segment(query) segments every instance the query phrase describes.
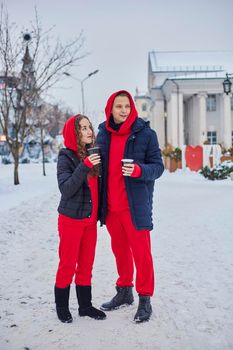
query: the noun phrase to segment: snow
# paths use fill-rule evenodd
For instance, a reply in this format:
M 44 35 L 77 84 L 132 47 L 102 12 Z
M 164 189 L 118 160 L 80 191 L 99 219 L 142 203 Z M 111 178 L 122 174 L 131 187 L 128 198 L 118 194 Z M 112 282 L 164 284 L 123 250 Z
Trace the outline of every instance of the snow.
M 47 164 L 46 162 L 45 167 L 46 171 L 49 175 L 45 177 L 41 175 L 43 174 L 42 164 L 20 164 L 19 170 L 19 174 L 20 186 L 13 186 L 13 164 L 4 165 L 0 164 L 0 211 L 10 209 L 16 207 L 21 204 L 25 204 L 30 200 L 38 196 L 41 198 L 44 194 L 44 196 L 51 191 L 56 191 L 57 187 L 56 176 L 56 164 Z
M 224 71 L 232 72 L 232 64 L 233 52 L 232 50 L 226 51 L 211 50 L 201 51 L 153 51 L 149 53 L 150 62 L 152 67 L 152 71 L 156 72 L 161 71 L 161 72 L 169 70 L 172 71 L 191 71 L 201 71 L 205 72 L 212 71 Z
M 209 79 L 217 79 L 221 80 L 221 83 L 226 77 L 226 73 L 221 71 L 222 72 L 209 72 L 201 73 L 197 72 L 193 74 L 181 75 L 181 74 L 177 76 L 177 75 L 172 76 L 167 79 L 171 80 L 173 79 L 180 80 L 199 80 L 208 78 Z
M 56 181 L 56 164 L 46 164 L 47 176 L 43 178 L 41 164 L 20 164 L 20 186 L 13 186 L 13 165 L 0 165 L 0 256 L 1 260 L 0 281 L 0 350 L 19 350 L 23 349 L 38 350 L 44 349 L 53 350 L 75 349 L 86 350 L 167 350 L 223 350 L 233 349 L 233 262 L 232 207 L 233 183 L 230 179 L 212 182 L 193 172 L 180 170 L 174 173 L 166 173 L 156 182 L 154 206 L 155 228 L 151 234 L 153 255 L 156 273 L 156 295 L 152 298 L 153 316 L 149 323 L 135 325 L 132 320 L 137 308 L 137 296 L 134 290 L 135 302 L 132 306 L 107 313 L 107 320 L 99 321 L 79 317 L 74 285 L 71 291 L 70 307 L 74 320 L 73 324 L 63 324 L 57 320 L 54 304 L 53 287 L 58 260 L 57 251 L 58 243 L 56 210 L 59 199 Z M 98 229 L 98 241 L 93 276 L 93 304 L 97 306 L 113 297 L 116 274 L 116 270 L 106 227 Z

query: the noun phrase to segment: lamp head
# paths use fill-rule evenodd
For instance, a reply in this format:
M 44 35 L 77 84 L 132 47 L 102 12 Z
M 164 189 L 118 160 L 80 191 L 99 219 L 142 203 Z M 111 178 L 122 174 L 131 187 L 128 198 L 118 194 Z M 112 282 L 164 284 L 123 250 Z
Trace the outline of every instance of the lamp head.
M 232 84 L 229 78 L 228 79 L 228 74 L 226 74 L 226 78 L 223 82 L 223 86 L 224 92 L 225 93 L 228 95 L 230 92 L 231 94 L 231 88 Z
M 23 39 L 26 41 L 30 41 L 31 39 L 31 35 L 29 33 L 25 33 L 23 36 Z

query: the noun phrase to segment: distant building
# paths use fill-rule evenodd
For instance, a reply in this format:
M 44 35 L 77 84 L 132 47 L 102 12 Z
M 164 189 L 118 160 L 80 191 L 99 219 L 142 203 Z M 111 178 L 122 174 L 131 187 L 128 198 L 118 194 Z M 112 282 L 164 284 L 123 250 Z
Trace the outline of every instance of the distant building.
M 152 100 L 149 94 L 140 92 L 138 91 L 140 90 L 136 89 L 135 104 L 140 116 L 141 117 L 145 120 L 149 120 L 150 121 L 152 117 L 151 113 L 152 107 Z
M 148 93 L 142 94 L 136 91 L 135 101 L 139 114 L 144 118 L 150 120 L 152 126 L 157 132 L 161 147 L 163 147 L 168 143 L 175 147 L 180 147 L 185 144 L 196 145 L 200 145 L 207 142 L 211 144 L 219 143 L 226 148 L 230 148 L 233 144 L 233 100 L 231 94 L 227 95 L 223 92 L 223 81 L 229 68 L 224 65 L 230 53 L 233 61 L 233 52 L 229 53 L 219 52 L 156 52 L 154 51 L 149 53 L 148 68 Z

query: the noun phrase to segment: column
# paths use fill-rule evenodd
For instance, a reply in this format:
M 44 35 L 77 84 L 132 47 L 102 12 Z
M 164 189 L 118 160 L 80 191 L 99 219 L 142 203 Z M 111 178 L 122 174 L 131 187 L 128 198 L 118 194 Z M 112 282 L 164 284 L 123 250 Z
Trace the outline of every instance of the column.
M 174 147 L 178 147 L 178 132 L 177 103 L 177 94 L 175 93 L 171 93 L 170 97 L 167 104 L 167 133 L 168 143 L 172 145 Z
M 183 94 L 181 93 L 179 93 L 178 104 L 178 112 L 177 110 L 178 116 L 178 147 L 180 147 L 181 148 L 184 144 L 184 119 L 183 102 Z
M 207 94 L 205 93 L 199 93 L 198 96 L 198 104 L 199 116 L 198 122 L 199 120 L 199 138 L 199 144 L 202 145 L 207 139 L 207 131 L 206 112 L 206 102 Z
M 231 117 L 231 94 L 228 94 L 228 95 L 224 93 L 223 95 L 222 93 L 223 105 L 223 115 L 221 116 L 223 119 L 221 124 L 222 126 L 222 134 L 224 146 L 227 149 L 231 147 L 232 140 L 231 139 L 232 128 Z

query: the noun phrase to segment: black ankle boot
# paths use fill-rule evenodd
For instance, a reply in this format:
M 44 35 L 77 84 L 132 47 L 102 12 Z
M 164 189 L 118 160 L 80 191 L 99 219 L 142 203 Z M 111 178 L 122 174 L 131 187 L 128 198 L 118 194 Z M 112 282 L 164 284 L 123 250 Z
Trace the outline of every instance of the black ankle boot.
M 152 307 L 150 301 L 150 296 L 147 296 L 139 295 L 139 303 L 137 311 L 134 317 L 134 321 L 137 323 L 141 323 L 149 320 L 152 313 Z
M 101 305 L 101 309 L 105 311 L 108 311 L 118 309 L 120 306 L 125 305 L 131 305 L 134 301 L 134 299 L 132 291 L 132 287 L 117 287 L 116 285 L 117 294 L 108 302 Z
M 56 309 L 57 315 L 60 321 L 64 323 L 70 323 L 73 321 L 72 316 L 69 310 L 69 300 L 70 286 L 69 286 L 66 288 L 59 288 L 55 286 L 54 290 L 55 296 Z
M 92 297 L 91 290 L 91 286 L 84 286 L 76 285 L 76 292 L 79 305 L 79 314 L 81 317 L 84 316 L 88 316 L 94 319 L 98 320 L 102 320 L 106 318 L 106 314 L 92 306 L 92 301 L 91 303 Z

